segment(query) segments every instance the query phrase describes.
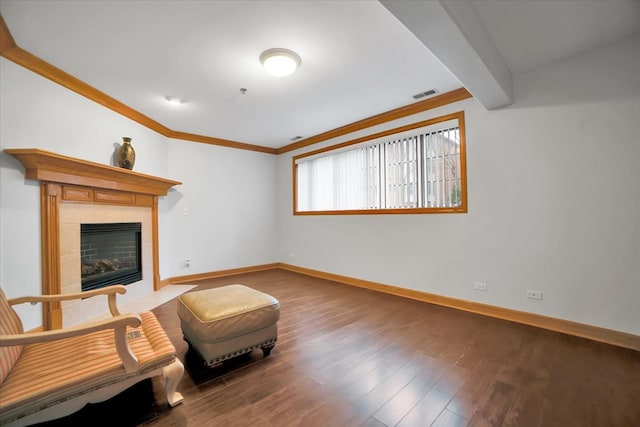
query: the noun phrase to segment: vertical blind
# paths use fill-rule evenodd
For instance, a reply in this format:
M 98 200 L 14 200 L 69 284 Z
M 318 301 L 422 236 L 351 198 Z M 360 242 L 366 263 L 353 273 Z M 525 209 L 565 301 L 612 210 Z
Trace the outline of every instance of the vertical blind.
M 460 143 L 459 126 L 429 132 L 425 132 L 373 144 L 358 146 L 347 150 L 307 159 L 303 158 L 297 161 L 297 211 L 319 211 L 455 207 L 461 206 Z

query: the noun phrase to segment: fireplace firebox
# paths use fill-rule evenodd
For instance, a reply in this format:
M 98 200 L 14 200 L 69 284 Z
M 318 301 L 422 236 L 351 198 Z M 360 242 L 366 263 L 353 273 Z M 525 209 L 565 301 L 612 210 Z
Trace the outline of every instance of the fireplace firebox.
M 141 223 L 98 223 L 94 224 L 81 224 L 81 284 L 82 292 L 115 284 L 127 285 L 142 280 L 141 233 Z

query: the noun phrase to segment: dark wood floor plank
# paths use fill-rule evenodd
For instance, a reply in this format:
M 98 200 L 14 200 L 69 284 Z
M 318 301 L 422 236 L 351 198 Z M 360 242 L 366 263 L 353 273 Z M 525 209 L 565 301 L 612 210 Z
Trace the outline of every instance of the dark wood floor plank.
M 369 418 L 359 425 L 359 427 L 388 427 L 383 423 L 373 417 Z
M 538 340 L 532 342 L 522 341 L 528 343 L 527 347 L 521 354 L 516 363 L 517 368 L 508 368 L 500 370 L 496 378 L 504 382 L 511 384 L 518 389 L 512 405 L 503 422 L 504 427 L 537 427 L 542 426 L 542 419 L 544 403 L 544 394 L 547 389 L 551 376 L 551 369 L 552 365 L 551 354 L 546 343 Z
M 275 427 L 286 427 L 291 425 L 301 419 L 316 408 L 322 402 L 324 402 L 323 396 L 327 393 L 323 386 L 310 378 L 306 377 L 276 394 L 272 400 L 274 406 L 266 416 L 271 425 Z
M 399 393 L 417 379 L 423 371 L 426 363 L 426 356 L 421 356 L 412 359 L 401 368 L 389 376 L 356 402 L 355 407 L 362 413 L 366 415 L 372 414 L 374 415 Z M 392 406 L 391 411 L 383 412 L 383 414 L 390 418 L 401 418 L 402 414 L 398 415 Z M 397 403 L 401 412 L 412 408 L 404 408 L 402 403 Z M 375 418 L 387 423 L 378 417 Z M 425 390 L 419 390 L 421 394 Z M 422 382 L 418 379 L 418 383 Z
M 290 425 L 292 427 L 308 427 L 347 426 L 358 425 L 366 420 L 367 416 L 336 395 L 332 395 L 324 399 L 322 404 L 306 414 Z
M 352 401 L 356 400 L 370 389 L 373 384 L 400 368 L 405 359 L 403 347 L 390 344 L 383 345 L 381 342 L 382 346 L 374 346 L 363 359 L 334 372 L 334 375 L 327 374 L 328 378 L 323 379 L 325 384 L 329 384 L 340 393 L 342 393 L 346 396 L 353 394 Z M 363 381 L 367 381 L 372 385 L 363 392 L 359 391 L 362 386 Z
M 469 421 L 468 426 L 473 427 L 484 427 L 501 426 L 515 396 L 516 390 L 514 386 L 500 381 L 494 381 L 491 385 L 472 417 Z
M 477 365 L 470 374 L 465 383 L 447 405 L 447 409 L 465 418 L 471 418 L 475 412 L 479 404 L 496 376 L 500 366 L 492 362 L 487 362 L 483 361 Z
M 431 426 L 432 427 L 466 427 L 468 420 L 450 411 L 445 409 Z
M 395 426 L 417 403 L 421 401 L 426 394 L 432 389 L 444 373 L 439 364 L 432 360 L 427 359 L 422 365 L 423 369 L 414 379 L 395 395 L 384 404 L 379 410 L 375 412 L 374 417 L 389 426 Z
M 359 378 L 350 385 L 338 391 L 340 396 L 347 401 L 353 403 L 357 403 L 361 406 L 368 406 L 368 409 L 372 415 L 390 398 L 418 375 L 422 368 L 421 363 L 425 356 L 416 356 L 409 358 L 400 356 L 395 359 L 387 361 L 378 365 L 376 369 Z
M 275 270 L 201 281 L 195 291 L 239 282 L 278 298 L 281 305 L 278 342 L 268 359 L 259 351 L 228 361 L 216 369 L 206 368 L 182 338 L 175 299 L 153 310 L 187 369 L 177 388 L 184 396 L 184 403 L 172 409 L 167 404 L 160 379 L 153 379 L 103 403 L 87 407 L 73 415 L 44 424 L 48 426 L 96 425 L 96 418 L 107 425 L 168 427 L 261 425 L 265 427 L 322 426 L 408 427 L 481 425 L 526 427 L 589 426 L 639 427 L 640 412 L 640 353 L 531 327 L 348 286 L 280 270 Z
M 400 427 L 411 427 L 428 426 L 439 419 L 447 406 L 451 400 L 465 383 L 467 378 L 470 374 L 469 369 L 458 367 L 443 368 L 443 373 L 436 384 L 402 419 L 397 425 Z M 455 420 L 464 419 L 466 425 L 466 419 L 456 414 Z

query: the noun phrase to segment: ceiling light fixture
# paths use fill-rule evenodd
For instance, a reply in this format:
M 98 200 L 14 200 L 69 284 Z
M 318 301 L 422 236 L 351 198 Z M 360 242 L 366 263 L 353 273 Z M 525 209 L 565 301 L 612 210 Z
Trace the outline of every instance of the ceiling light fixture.
M 280 77 L 289 75 L 296 71 L 297 67 L 301 65 L 301 59 L 299 55 L 289 49 L 279 48 L 265 50 L 260 56 L 260 61 L 263 65 L 268 73 Z
M 182 104 L 183 102 L 182 100 L 176 97 L 168 96 L 165 97 L 165 98 L 167 102 L 176 105 Z

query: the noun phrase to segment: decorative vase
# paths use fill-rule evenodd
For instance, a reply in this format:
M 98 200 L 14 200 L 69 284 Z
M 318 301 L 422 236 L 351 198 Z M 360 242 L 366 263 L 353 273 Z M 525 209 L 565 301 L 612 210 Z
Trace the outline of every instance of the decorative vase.
M 132 170 L 135 162 L 135 151 L 131 144 L 131 137 L 122 137 L 123 143 L 119 146 L 117 155 L 118 159 L 118 163 L 120 167 Z

